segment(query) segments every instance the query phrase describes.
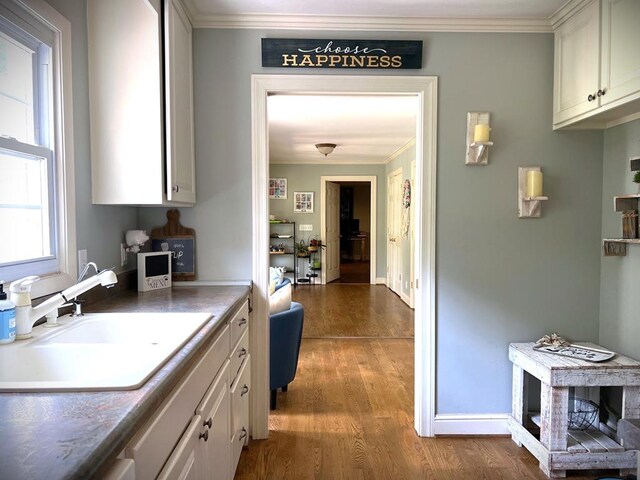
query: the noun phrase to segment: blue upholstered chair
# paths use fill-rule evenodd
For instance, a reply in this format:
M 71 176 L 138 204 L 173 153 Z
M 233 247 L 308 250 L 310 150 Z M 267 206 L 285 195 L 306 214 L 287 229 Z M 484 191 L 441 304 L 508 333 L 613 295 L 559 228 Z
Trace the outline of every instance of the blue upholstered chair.
M 304 310 L 302 304 L 295 302 L 291 302 L 291 309 L 270 315 L 270 380 L 271 402 L 270 406 L 273 411 L 276 407 L 277 391 L 278 387 L 287 392 L 288 384 L 295 378 L 303 329 Z

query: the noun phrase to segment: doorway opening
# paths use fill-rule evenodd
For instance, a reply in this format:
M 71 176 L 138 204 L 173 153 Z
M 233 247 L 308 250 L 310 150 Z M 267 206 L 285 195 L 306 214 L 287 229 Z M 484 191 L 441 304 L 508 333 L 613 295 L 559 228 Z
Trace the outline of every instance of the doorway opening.
M 323 253 L 323 260 L 326 267 L 322 272 L 322 283 L 376 283 L 378 223 L 377 219 L 378 207 L 378 188 L 377 175 L 323 175 L 320 179 L 321 205 L 321 229 L 326 239 L 326 247 Z M 358 193 L 355 199 L 354 189 Z
M 367 182 L 337 182 L 339 186 L 340 201 L 339 208 L 340 228 L 339 257 L 340 261 L 339 276 L 333 282 L 340 283 L 370 283 L 370 264 L 371 208 L 371 184 Z
M 420 436 L 432 436 L 435 407 L 435 238 L 437 79 L 433 77 L 352 76 L 344 75 L 253 75 L 252 80 L 252 155 L 253 162 L 252 189 L 254 230 L 253 235 L 253 315 L 250 339 L 253 394 L 252 399 L 252 437 L 265 439 L 268 435 L 269 382 L 268 377 L 269 354 L 268 289 L 268 251 L 265 247 L 269 237 L 267 190 L 269 148 L 267 110 L 267 96 L 294 92 L 341 95 L 414 95 L 418 102 L 416 128 L 416 177 L 413 200 L 416 206 L 415 225 L 416 236 L 415 249 L 415 277 L 416 291 L 415 314 L 415 350 L 414 427 Z

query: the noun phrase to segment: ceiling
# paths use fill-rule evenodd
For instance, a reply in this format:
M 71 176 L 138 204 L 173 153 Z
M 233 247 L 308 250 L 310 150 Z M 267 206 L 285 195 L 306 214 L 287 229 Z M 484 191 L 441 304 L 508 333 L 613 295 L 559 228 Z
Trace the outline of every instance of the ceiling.
M 300 95 L 273 95 L 268 98 L 267 107 L 269 131 L 269 163 L 352 164 L 380 164 L 390 160 L 415 139 L 416 129 L 417 95 L 360 95 L 356 96 Z M 322 156 L 315 147 L 315 143 L 334 143 L 338 147 L 327 157 Z

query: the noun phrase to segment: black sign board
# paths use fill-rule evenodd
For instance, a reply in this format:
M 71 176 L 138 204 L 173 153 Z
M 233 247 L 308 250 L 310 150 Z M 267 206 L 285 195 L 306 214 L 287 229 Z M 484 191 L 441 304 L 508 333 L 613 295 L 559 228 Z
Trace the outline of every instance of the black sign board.
M 282 39 L 262 38 L 262 67 L 305 68 L 396 69 L 422 69 L 422 41 L 371 40 L 293 39 Z
M 170 251 L 172 262 L 172 277 L 176 280 L 184 280 L 180 277 L 191 277 L 195 275 L 195 264 L 194 237 L 181 236 L 170 238 L 156 238 L 152 239 L 152 251 Z

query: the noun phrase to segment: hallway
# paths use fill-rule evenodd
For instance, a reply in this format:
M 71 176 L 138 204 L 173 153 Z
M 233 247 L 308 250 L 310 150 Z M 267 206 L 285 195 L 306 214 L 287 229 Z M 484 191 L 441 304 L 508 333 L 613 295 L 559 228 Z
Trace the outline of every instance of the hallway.
M 377 480 L 417 479 L 444 480 L 547 479 L 538 468 L 537 461 L 523 448 L 518 448 L 509 437 L 458 437 L 418 438 L 413 427 L 414 393 L 414 372 L 413 311 L 383 285 L 326 285 L 295 288 L 294 299 L 305 305 L 305 324 L 297 374 L 287 392 L 278 392 L 278 408 L 269 415 L 270 439 L 253 441 L 243 450 L 235 480 L 302 480 L 306 479 L 331 480 Z M 586 480 L 596 478 L 599 472 L 568 472 L 568 478 Z
M 302 285 L 293 289 L 292 299 L 303 304 L 305 310 L 303 338 L 365 337 L 386 338 L 414 338 L 414 312 L 396 295 L 383 285 L 357 284 L 332 284 L 324 285 Z

